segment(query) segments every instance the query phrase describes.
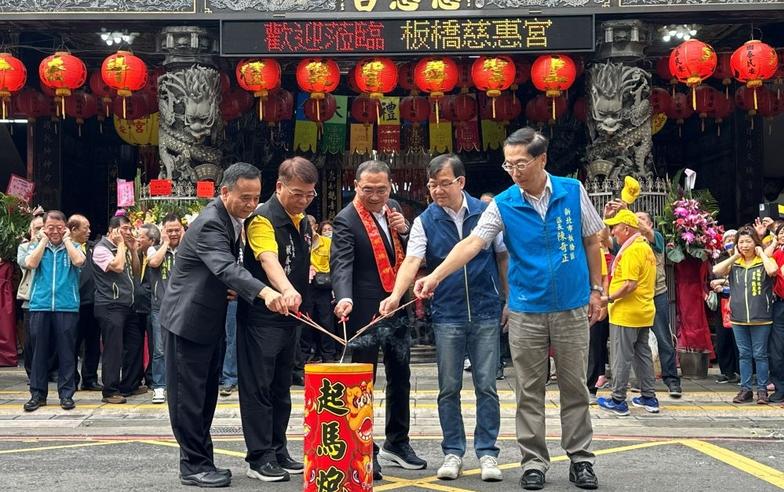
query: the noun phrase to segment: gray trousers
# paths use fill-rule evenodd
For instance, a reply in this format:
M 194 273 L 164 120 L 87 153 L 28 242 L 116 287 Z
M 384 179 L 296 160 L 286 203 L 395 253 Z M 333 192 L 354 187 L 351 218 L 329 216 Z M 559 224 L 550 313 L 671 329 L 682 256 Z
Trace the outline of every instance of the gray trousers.
M 650 328 L 632 328 L 615 325 L 610 323 L 610 341 L 612 349 L 612 363 L 613 386 L 612 397 L 617 401 L 625 400 L 627 395 L 627 387 L 632 366 L 640 384 L 641 395 L 647 397 L 655 397 L 655 378 L 652 359 L 652 353 L 648 341 Z
M 515 389 L 517 402 L 516 421 L 516 434 L 522 457 L 521 465 L 524 472 L 531 469 L 546 472 L 551 464 L 545 438 L 545 387 L 548 377 L 549 348 L 553 347 L 560 395 L 560 411 L 562 431 L 561 444 L 572 462 L 593 462 L 595 456 L 589 449 L 592 439 L 592 427 L 589 409 L 589 395 L 586 383 L 586 373 L 589 332 L 587 306 L 571 310 L 542 314 L 511 312 L 509 319 L 509 341 L 516 376 Z

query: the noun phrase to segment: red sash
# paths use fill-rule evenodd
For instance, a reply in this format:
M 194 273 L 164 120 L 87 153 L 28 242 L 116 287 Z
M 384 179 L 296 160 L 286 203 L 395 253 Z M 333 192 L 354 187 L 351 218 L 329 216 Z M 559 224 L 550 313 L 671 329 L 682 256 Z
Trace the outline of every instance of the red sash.
M 392 241 L 395 254 L 395 266 L 391 265 L 384 243 L 377 226 L 371 214 L 357 198 L 353 202 L 356 209 L 369 238 L 372 247 L 377 269 L 383 287 L 386 293 L 391 293 L 394 287 L 397 272 L 404 258 L 404 254 L 401 242 L 397 232 L 390 228 L 389 231 Z

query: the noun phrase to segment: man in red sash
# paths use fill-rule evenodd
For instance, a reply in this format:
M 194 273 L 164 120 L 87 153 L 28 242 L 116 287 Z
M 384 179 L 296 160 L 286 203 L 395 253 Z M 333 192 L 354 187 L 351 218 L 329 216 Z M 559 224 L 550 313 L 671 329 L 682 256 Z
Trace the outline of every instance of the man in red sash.
M 333 291 L 337 300 L 335 312 L 338 318 L 347 318 L 349 338 L 359 329 L 369 323 L 377 312 L 380 302 L 392 292 L 398 269 L 404 258 L 404 242 L 407 238 L 409 227 L 397 202 L 389 199 L 391 186 L 389 166 L 379 161 L 366 161 L 357 168 L 355 182 L 356 198 L 337 215 L 334 221 L 330 262 L 331 266 Z M 428 464 L 416 455 L 409 443 L 410 347 L 409 328 L 404 317 L 398 315 L 381 322 L 351 344 L 353 362 L 373 363 L 375 371 L 379 346 L 383 349 L 386 375 L 386 406 L 385 441 L 380 456 L 407 469 L 424 469 Z M 377 458 L 380 449 L 374 443 L 374 479 L 379 481 L 382 477 Z

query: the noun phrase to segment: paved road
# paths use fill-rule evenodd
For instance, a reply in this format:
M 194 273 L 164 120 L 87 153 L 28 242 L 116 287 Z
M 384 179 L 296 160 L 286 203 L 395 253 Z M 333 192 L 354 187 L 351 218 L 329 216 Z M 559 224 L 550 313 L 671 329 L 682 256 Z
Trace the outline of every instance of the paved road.
M 715 384 L 710 380 L 684 382 L 685 397 L 676 401 L 661 393 L 662 413 L 654 416 L 635 408 L 631 417 L 621 418 L 593 409 L 598 472 L 602 490 L 718 490 L 759 491 L 784 489 L 784 409 L 777 405 L 733 405 L 730 400 L 738 388 Z M 152 405 L 151 394 L 132 397 L 126 405 L 102 405 L 99 393 L 77 392 L 77 409 L 67 412 L 57 406 L 55 386 L 51 386 L 49 406 L 27 415 L 20 407 L 28 397 L 23 370 L 14 368 L 0 369 L 0 461 L 4 490 L 61 490 L 76 487 L 88 490 L 168 490 L 180 487 L 176 475 L 178 453 L 172 438 L 165 405 Z M 432 364 L 412 367 L 412 432 L 414 448 L 431 463 L 427 470 L 411 472 L 385 465 L 385 478 L 374 490 L 465 490 L 498 491 L 518 488 L 520 456 L 514 438 L 514 381 L 510 378 L 499 383 L 502 412 L 500 459 L 506 480 L 498 484 L 482 483 L 478 476 L 478 462 L 471 452 L 466 457 L 466 476 L 454 482 L 437 481 L 434 476 L 442 457 L 436 406 L 436 374 Z M 246 478 L 237 395 L 220 400 L 213 429 L 218 466 L 232 468 L 234 489 L 254 489 L 267 486 Z M 547 426 L 554 466 L 547 475 L 548 490 L 577 490 L 568 483 L 568 464 L 559 445 L 559 403 L 557 386 L 551 385 L 547 394 Z M 302 389 L 293 389 L 294 409 L 289 429 L 292 455 L 301 455 Z M 466 373 L 463 410 L 467 429 L 473 429 L 475 413 L 470 377 Z M 376 392 L 376 420 L 383 422 L 383 379 L 379 380 Z M 269 485 L 282 491 L 302 490 L 299 476 L 292 483 Z

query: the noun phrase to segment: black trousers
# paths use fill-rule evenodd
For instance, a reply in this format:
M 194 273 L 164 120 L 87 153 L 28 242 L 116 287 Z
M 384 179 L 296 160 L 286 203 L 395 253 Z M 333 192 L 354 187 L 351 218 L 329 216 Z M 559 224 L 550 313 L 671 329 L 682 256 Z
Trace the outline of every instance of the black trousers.
M 31 374 L 32 366 L 34 355 L 34 348 L 32 342 L 30 327 L 30 311 L 27 309 L 23 309 L 23 329 L 25 334 L 25 338 L 23 346 L 24 356 L 24 367 L 29 381 Z M 49 372 L 50 374 L 58 370 L 58 360 L 55 346 L 48 347 Z
M 100 358 L 100 330 L 99 325 L 94 315 L 94 304 L 85 304 L 80 306 L 75 352 L 77 357 L 77 363 L 75 369 L 75 383 L 77 388 L 81 380 L 83 386 L 92 386 L 98 383 L 98 378 L 97 371 Z M 81 368 L 81 376 L 78 369 L 78 357 L 81 351 L 82 343 L 84 346 Z
M 221 374 L 224 342 L 223 338 L 212 344 L 200 344 L 176 335 L 162 328 L 164 331 L 167 392 L 167 400 L 171 425 L 175 437 L 180 447 L 180 474 L 188 475 L 215 470 L 213 451 L 210 429 L 216 408 L 220 375 Z
M 302 307 L 302 311 L 308 313 L 314 321 L 329 331 L 343 338 L 342 329 L 337 334 L 334 319 L 332 300 L 332 290 L 316 288 L 311 286 L 309 292 L 307 305 Z M 303 325 L 300 347 L 306 359 L 311 355 L 326 362 L 336 360 L 339 356 L 337 345 L 335 341 L 325 334 Z
M 50 351 L 53 347 L 58 356 L 58 393 L 60 398 L 72 398 L 76 389 L 74 378 L 76 360 L 75 356 L 76 330 L 79 314 L 75 312 L 30 312 L 30 336 L 33 348 L 33 357 L 30 380 L 30 395 L 46 399 L 48 392 L 49 358 Z
M 291 411 L 291 397 L 290 392 L 293 361 L 297 348 L 296 343 L 297 327 L 290 324 L 279 326 L 261 326 L 238 318 L 236 342 L 240 410 L 243 430 L 247 451 L 246 459 L 248 463 L 260 465 L 272 460 L 278 455 L 288 455 L 286 433 Z
M 373 363 L 373 379 L 375 384 L 379 348 L 383 349 L 386 380 L 385 402 L 386 406 L 385 421 L 385 432 L 386 442 L 393 446 L 409 443 L 410 413 L 410 352 L 411 340 L 407 317 L 403 314 L 380 322 L 352 343 L 350 347 L 352 351 L 352 362 Z M 374 452 L 378 450 L 374 442 Z M 361 326 L 370 321 L 368 318 Z M 373 307 L 379 306 L 377 301 Z
M 736 374 L 739 374 L 739 355 L 737 346 L 732 329 L 725 328 L 720 325 L 715 328 L 716 338 L 716 345 L 715 350 L 721 373 L 727 377 L 731 377 Z
M 609 321 L 607 317 L 605 319 L 596 323 L 590 327 L 589 350 L 587 370 L 587 386 L 590 393 L 595 395 L 597 391 L 596 384 L 598 377 L 605 373 L 605 367 L 608 362 L 608 353 L 607 344 L 609 336 Z
M 139 373 L 139 379 L 137 387 L 143 384 L 152 389 L 152 358 L 154 347 L 154 342 L 152 333 L 151 316 L 149 313 L 137 313 L 139 326 L 141 331 L 142 343 L 140 346 L 140 351 L 142 367 Z M 148 362 L 144 366 L 144 355 L 146 349 L 148 356 Z M 146 334 L 147 342 L 145 347 L 144 338 Z
M 102 378 L 104 397 L 120 394 L 130 394 L 138 385 L 142 369 L 141 350 L 143 342 L 143 332 L 139 327 L 137 314 L 129 307 L 114 305 L 108 306 L 95 306 L 95 316 L 99 323 L 103 341 Z

